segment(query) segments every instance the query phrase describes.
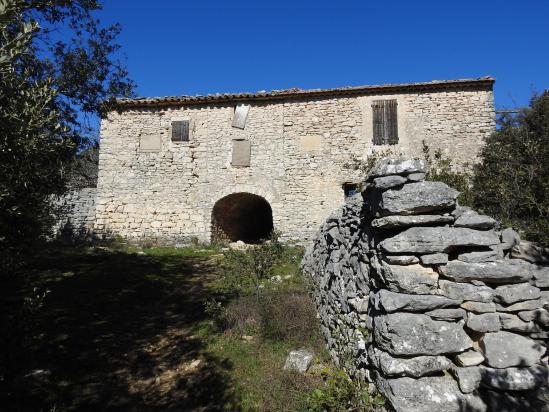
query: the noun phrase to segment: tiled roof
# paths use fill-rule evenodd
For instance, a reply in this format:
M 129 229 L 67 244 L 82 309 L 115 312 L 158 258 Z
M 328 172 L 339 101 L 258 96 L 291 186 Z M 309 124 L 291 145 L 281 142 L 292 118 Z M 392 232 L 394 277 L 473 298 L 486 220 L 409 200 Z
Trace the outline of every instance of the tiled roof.
M 174 106 L 196 104 L 225 103 L 236 101 L 247 101 L 254 100 L 258 101 L 279 100 L 340 95 L 356 95 L 407 92 L 441 91 L 448 90 L 477 89 L 492 89 L 495 79 L 491 77 L 484 77 L 476 79 L 438 80 L 429 82 L 405 84 L 392 84 L 359 86 L 328 89 L 313 89 L 305 90 L 297 88 L 267 91 L 261 91 L 253 93 L 234 93 L 203 95 L 192 96 L 188 95 L 144 98 L 126 98 L 116 99 L 115 106 L 120 107 L 165 106 Z

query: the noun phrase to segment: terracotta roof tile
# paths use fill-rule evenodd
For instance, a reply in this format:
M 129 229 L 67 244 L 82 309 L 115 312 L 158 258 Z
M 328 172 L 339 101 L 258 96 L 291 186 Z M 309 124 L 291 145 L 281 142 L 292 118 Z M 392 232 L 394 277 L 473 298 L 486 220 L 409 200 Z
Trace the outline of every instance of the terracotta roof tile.
M 174 106 L 207 103 L 220 103 L 224 102 L 258 100 L 262 101 L 269 100 L 278 100 L 341 95 L 352 95 L 386 93 L 456 90 L 471 88 L 476 89 L 492 89 L 495 79 L 491 77 L 483 77 L 476 79 L 441 80 L 420 83 L 400 84 L 371 85 L 325 89 L 313 89 L 305 90 L 298 88 L 294 88 L 281 90 L 261 91 L 254 93 L 234 93 L 202 95 L 192 96 L 188 95 L 142 98 L 123 98 L 115 100 L 115 107 L 121 108 L 128 107 L 157 106 Z

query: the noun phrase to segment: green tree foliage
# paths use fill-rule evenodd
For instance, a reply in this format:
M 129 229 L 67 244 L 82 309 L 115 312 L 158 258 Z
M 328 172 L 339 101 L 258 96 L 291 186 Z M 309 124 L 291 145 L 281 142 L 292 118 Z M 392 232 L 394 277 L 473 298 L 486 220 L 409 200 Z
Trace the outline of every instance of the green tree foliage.
M 1 274 L 12 270 L 20 260 L 21 253 L 29 244 L 48 236 L 53 219 L 54 211 L 51 201 L 52 196 L 59 195 L 66 191 L 68 177 L 75 174 L 71 168 L 76 152 L 87 145 L 90 128 L 85 125 L 86 116 L 102 116 L 101 101 L 110 97 L 130 95 L 133 86 L 122 64 L 114 57 L 119 46 L 114 42 L 120 29 L 117 25 L 103 28 L 92 13 L 101 7 L 95 0 L 0 0 L 0 234 Z
M 520 229 L 526 238 L 549 247 L 549 90 L 544 93 L 533 97 L 529 108 L 525 109 L 516 116 L 504 116 L 499 119 L 499 128 L 487 141 L 480 155 L 481 162 L 475 167 L 473 180 L 474 196 L 474 205 L 480 210 L 501 220 L 504 224 Z
M 96 187 L 97 183 L 98 172 L 99 144 L 93 144 L 78 154 L 69 171 L 68 180 L 68 186 L 72 189 L 78 189 L 88 187 Z
M 128 77 L 127 71 L 120 58 L 119 45 L 115 42 L 121 30 L 119 23 L 104 27 L 94 14 L 101 9 L 101 0 L 23 0 L 21 10 L 24 21 L 37 21 L 42 29 L 32 39 L 29 52 L 17 61 L 17 67 L 27 71 L 33 78 L 38 80 L 51 79 L 53 86 L 57 92 L 56 103 L 61 112 L 63 123 L 80 139 L 79 144 L 85 144 L 95 137 L 94 125 L 98 116 L 103 115 L 112 97 L 131 96 L 135 85 Z
M 17 259 L 18 252 L 28 241 L 40 238 L 51 223 L 52 207 L 47 200 L 51 194 L 60 194 L 64 190 L 63 165 L 71 159 L 74 149 L 74 143 L 61 121 L 61 116 L 55 101 L 56 94 L 49 79 L 33 80 L 31 74 L 25 69 L 17 70 L 15 61 L 27 52 L 33 34 L 38 28 L 35 22 L 25 22 L 20 12 L 21 1 L 9 0 L 0 0 L 0 58 L 1 64 L 0 91 L 0 252 L 3 256 L 1 269 L 12 268 Z

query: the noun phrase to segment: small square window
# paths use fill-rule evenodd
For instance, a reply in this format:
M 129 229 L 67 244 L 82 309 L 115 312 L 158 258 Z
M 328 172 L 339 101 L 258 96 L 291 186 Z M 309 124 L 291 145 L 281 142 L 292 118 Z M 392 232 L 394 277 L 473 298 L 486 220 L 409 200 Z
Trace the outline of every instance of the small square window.
M 173 121 L 171 125 L 172 129 L 172 133 L 171 140 L 174 142 L 184 142 L 189 141 L 190 127 L 190 120 L 180 120 L 178 121 Z
M 358 184 L 354 183 L 344 183 L 343 186 L 343 188 L 345 196 L 346 199 L 351 197 L 358 193 L 359 193 Z

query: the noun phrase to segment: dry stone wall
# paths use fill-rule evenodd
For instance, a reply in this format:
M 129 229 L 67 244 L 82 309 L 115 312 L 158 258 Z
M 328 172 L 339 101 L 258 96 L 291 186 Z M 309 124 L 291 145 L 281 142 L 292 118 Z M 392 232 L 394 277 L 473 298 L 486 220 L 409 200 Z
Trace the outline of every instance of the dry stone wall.
M 312 276 L 315 285 L 314 296 L 324 335 L 332 357 L 354 377 L 374 382 L 396 411 L 490 411 L 549 410 L 547 353 L 549 330 L 549 267 L 538 263 L 544 258 L 524 252 L 534 249 L 511 229 L 498 231 L 496 220 L 456 204 L 458 192 L 442 183 L 424 181 L 425 163 L 419 160 L 383 159 L 372 170 L 366 182 L 366 189 L 329 217 L 304 257 L 303 270 Z
M 233 193 L 249 193 L 263 197 L 272 207 L 274 227 L 282 233 L 283 238 L 304 241 L 310 240 L 329 213 L 344 202 L 343 183 L 360 181 L 359 173 L 345 166 L 355 157 L 366 160 L 373 152 L 388 149 L 387 145 L 373 146 L 372 101 L 380 99 L 396 99 L 398 104 L 398 126 L 399 142 L 391 149 L 413 156 L 421 155 L 421 141 L 425 140 L 433 149 L 442 149 L 460 163 L 474 161 L 483 141 L 494 129 L 493 91 L 484 87 L 469 87 L 462 89 L 358 95 L 224 103 L 131 107 L 110 112 L 101 124 L 101 141 L 99 164 L 96 231 L 115 234 L 132 239 L 153 238 L 177 242 L 195 239 L 209 243 L 212 232 L 212 211 L 217 200 Z M 233 140 L 246 139 L 251 145 L 250 167 L 240 167 L 231 165 Z M 188 142 L 173 142 L 170 137 L 171 123 L 178 120 L 190 120 L 191 134 Z M 232 126 L 236 103 L 249 103 L 250 107 L 244 130 Z M 151 151 L 148 142 L 158 138 L 159 149 Z
M 54 232 L 55 236 L 61 236 L 67 238 L 86 238 L 93 235 L 95 216 L 95 203 L 97 192 L 96 188 L 92 187 L 69 191 L 62 197 L 55 202 L 59 210 L 57 221 L 54 227 Z

